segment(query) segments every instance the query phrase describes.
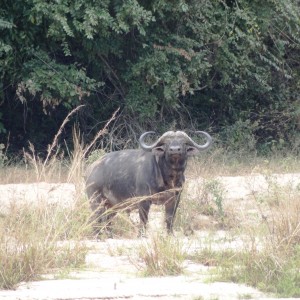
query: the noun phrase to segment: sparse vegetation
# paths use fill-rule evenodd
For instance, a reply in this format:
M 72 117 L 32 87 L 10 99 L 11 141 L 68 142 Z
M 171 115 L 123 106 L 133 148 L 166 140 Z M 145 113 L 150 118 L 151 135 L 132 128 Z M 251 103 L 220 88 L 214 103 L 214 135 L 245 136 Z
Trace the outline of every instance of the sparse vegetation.
M 235 224 L 239 228 L 234 228 L 240 235 L 247 236 L 245 246 L 237 251 L 233 249 L 213 249 L 205 247 L 192 254 L 187 252 L 181 241 L 180 236 L 171 237 L 160 234 L 155 234 L 142 241 L 134 255 L 130 251 L 130 260 L 144 276 L 155 276 L 176 275 L 184 272 L 184 260 L 189 259 L 202 264 L 212 269 L 214 281 L 219 279 L 243 283 L 256 287 L 264 291 L 275 293 L 282 296 L 299 296 L 300 290 L 299 285 L 300 253 L 299 249 L 300 233 L 300 225 L 299 186 L 282 186 L 272 174 L 272 170 L 264 173 L 268 183 L 268 190 L 262 194 L 254 194 L 253 204 L 257 209 L 259 216 L 257 223 L 244 228 L 241 222 Z M 1 288 L 13 288 L 19 281 L 37 279 L 41 274 L 61 268 L 68 270 L 83 265 L 87 248 L 82 241 L 90 233 L 89 216 L 90 212 L 88 203 L 84 195 L 80 172 L 82 168 L 81 156 L 74 153 L 73 160 L 80 169 L 76 171 L 74 166 L 70 167 L 64 162 L 60 170 L 69 170 L 68 176 L 63 176 L 77 185 L 78 200 L 73 210 L 47 204 L 34 208 L 29 206 L 17 207 L 12 206 L 9 214 L 2 215 L 0 219 L 0 240 L 1 244 L 0 255 L 1 266 L 0 277 Z M 211 179 L 205 171 L 202 175 L 207 178 L 205 185 L 199 185 L 194 200 L 190 201 L 184 197 L 181 203 L 176 226 L 176 230 L 183 231 L 193 224 L 193 231 L 206 229 L 213 231 L 219 228 L 216 224 L 222 223 L 222 216 L 233 218 L 228 212 L 223 204 L 223 187 L 217 179 Z M 113 226 L 115 236 L 131 238 L 136 235 L 136 228 L 126 214 L 121 213 Z M 45 169 L 45 175 L 49 174 L 49 179 L 59 160 L 48 160 L 53 169 Z M 210 223 L 203 227 L 199 218 L 199 213 L 210 217 Z M 119 255 L 125 252 L 120 248 L 114 255 Z
M 205 194 L 206 194 L 208 198 L 209 196 L 212 198 L 212 202 L 216 205 L 216 212 L 217 216 L 220 220 L 222 223 L 224 220 L 224 210 L 223 205 L 224 197 L 224 193 L 222 185 L 218 180 L 211 180 L 207 182 L 204 185 Z
M 203 172 L 203 178 L 196 177 L 196 181 L 190 183 L 189 190 L 189 194 L 184 190 L 182 194 L 182 200 L 179 208 L 180 212 L 176 220 L 175 224 L 179 230 L 183 231 L 185 235 L 190 235 L 196 230 L 229 228 L 233 226 L 236 221 L 234 214 L 229 210 L 225 210 L 224 206 L 225 198 L 224 200 L 225 191 L 221 181 L 217 179 L 206 179 L 207 175 Z
M 87 248 L 82 240 L 89 230 L 87 219 L 87 210 L 81 209 L 85 206 L 78 203 L 77 207 L 73 209 L 65 209 L 58 205 L 52 205 L 44 203 L 37 206 L 27 205 L 12 207 L 8 214 L 1 217 L 0 222 L 0 288 L 14 288 L 18 282 L 36 279 L 42 274 L 58 268 L 76 268 L 84 265 Z
M 11 202 L 9 209 L 0 217 L 0 288 L 14 288 L 16 284 L 22 281 L 26 281 L 38 278 L 42 274 L 57 268 L 70 268 L 78 267 L 84 264 L 87 248 L 82 241 L 83 237 L 89 232 L 89 225 L 88 219 L 89 211 L 86 198 L 81 193 L 77 193 L 74 207 L 64 207 L 59 204 L 48 203 L 46 199 L 40 199 L 36 204 Z M 48 176 L 45 172 L 43 176 Z M 55 165 L 59 164 L 56 160 Z
M 184 262 L 188 259 L 206 266 L 211 270 L 212 280 L 232 281 L 256 287 L 263 291 L 274 293 L 281 296 L 300 296 L 299 276 L 300 264 L 300 213 L 299 184 L 281 183 L 273 173 L 299 170 L 299 162 L 292 156 L 270 159 L 253 157 L 250 163 L 237 160 L 233 166 L 233 157 L 226 159 L 227 152 L 220 155 L 222 150 L 216 149 L 190 164 L 187 177 L 199 179 L 191 195 L 183 191 L 175 226 L 175 236 L 167 236 L 163 233 L 150 233 L 148 238 L 140 240 L 137 248 L 128 250 L 124 248 L 108 249 L 111 255 L 126 255 L 143 276 L 156 276 L 177 275 L 185 272 Z M 1 183 L 22 182 L 26 176 L 26 182 L 37 181 L 55 182 L 63 181 L 75 184 L 76 190 L 74 207 L 65 208 L 57 204 L 49 204 L 45 198 L 36 206 L 28 205 L 11 205 L 9 212 L 0 215 L 0 288 L 13 288 L 21 281 L 33 280 L 50 271 L 63 275 L 73 268 L 78 268 L 84 264 L 87 248 L 84 239 L 90 236 L 91 230 L 90 218 L 91 214 L 88 201 L 84 193 L 83 172 L 86 155 L 92 148 L 81 143 L 80 133 L 73 132 L 74 150 L 68 152 L 68 160 L 63 157 L 55 143 L 52 146 L 47 163 L 39 158 L 32 145 L 30 154 L 25 154 L 25 163 L 21 166 L 5 166 L 0 170 Z M 268 186 L 263 193 L 253 193 L 251 200 L 256 213 L 254 222 L 244 222 L 243 218 L 248 218 L 247 211 L 237 218 L 237 211 L 230 211 L 226 205 L 224 188 L 220 179 L 215 176 L 220 174 L 230 175 L 257 173 L 263 174 Z M 215 241 L 217 247 L 209 247 L 209 239 L 204 242 L 197 241 L 197 250 L 187 249 L 187 245 L 183 243 L 182 233 L 188 236 L 184 241 L 195 240 L 197 231 L 208 230 L 214 237 L 214 232 L 221 228 L 234 238 L 238 236 L 243 238 L 243 246 L 239 248 L 222 248 L 223 240 Z M 114 237 L 134 238 L 137 234 L 137 227 L 126 213 L 126 208 L 121 206 L 112 227 Z M 99 150 L 90 156 L 91 160 L 103 152 Z M 130 203 L 134 205 L 142 199 L 133 199 Z
M 283 186 L 272 177 L 268 177 L 268 181 L 269 186 L 266 193 L 255 195 L 253 201 L 253 205 L 257 205 L 260 213 L 260 217 L 255 224 L 243 226 L 239 225 L 239 235 L 246 236 L 243 247 L 239 249 L 230 249 L 222 250 L 222 246 L 218 249 L 206 247 L 192 254 L 189 258 L 205 265 L 213 267 L 214 280 L 223 280 L 240 283 L 244 283 L 266 292 L 270 292 L 285 297 L 300 297 L 300 250 L 299 246 L 300 236 L 300 210 L 299 187 Z
M 181 241 L 171 236 L 167 236 L 159 233 L 154 233 L 156 234 L 151 235 L 149 239 L 145 239 L 140 245 L 137 250 L 136 257 L 132 257 L 131 261 L 144 276 L 158 276 L 177 275 L 182 274 L 184 270 L 184 266 L 183 264 L 186 257 L 186 251 Z

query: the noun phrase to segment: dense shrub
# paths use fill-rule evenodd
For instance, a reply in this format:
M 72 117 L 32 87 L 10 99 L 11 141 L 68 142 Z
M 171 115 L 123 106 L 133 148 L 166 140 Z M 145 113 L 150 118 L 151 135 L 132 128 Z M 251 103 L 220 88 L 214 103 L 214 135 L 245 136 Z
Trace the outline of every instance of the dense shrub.
M 147 1 L 128 0 L 124 1 L 98 1 L 68 0 L 61 2 L 35 0 L 11 1 L 4 0 L 0 10 L 0 88 L 0 138 L 6 141 L 8 132 L 11 150 L 21 149 L 29 138 L 43 150 L 68 112 L 79 104 L 86 104 L 86 108 L 75 119 L 88 137 L 100 128 L 118 106 L 122 109 L 113 131 L 119 138 L 117 142 L 122 145 L 135 133 L 150 127 L 159 131 L 172 128 L 210 128 L 217 132 L 229 132 L 230 128 L 238 128 L 242 124 L 250 123 L 252 131 L 246 130 L 246 143 L 265 152 L 275 147 L 289 147 L 299 129 L 299 26 L 300 12 L 299 5 L 292 0 L 266 1 L 228 0 L 207 1 L 203 0 Z M 69 131 L 66 127 L 66 139 Z

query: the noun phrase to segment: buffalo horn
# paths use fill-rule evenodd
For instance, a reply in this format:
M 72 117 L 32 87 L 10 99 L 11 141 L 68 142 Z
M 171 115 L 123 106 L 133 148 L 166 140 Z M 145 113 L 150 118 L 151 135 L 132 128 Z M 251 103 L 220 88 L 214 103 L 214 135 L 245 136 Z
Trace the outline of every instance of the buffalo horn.
M 199 150 L 205 150 L 211 146 L 212 142 L 212 138 L 207 132 L 201 131 L 197 131 L 194 133 L 199 133 L 205 136 L 206 140 L 207 140 L 205 144 L 204 145 L 200 145 L 198 144 L 194 141 L 187 135 L 187 137 L 189 141 L 193 146 Z
M 142 149 L 146 151 L 150 151 L 157 145 L 158 141 L 157 140 L 154 144 L 150 145 L 146 145 L 144 141 L 145 137 L 150 134 L 155 134 L 155 132 L 153 131 L 148 131 L 150 132 L 146 132 L 141 135 L 139 139 L 139 143 Z

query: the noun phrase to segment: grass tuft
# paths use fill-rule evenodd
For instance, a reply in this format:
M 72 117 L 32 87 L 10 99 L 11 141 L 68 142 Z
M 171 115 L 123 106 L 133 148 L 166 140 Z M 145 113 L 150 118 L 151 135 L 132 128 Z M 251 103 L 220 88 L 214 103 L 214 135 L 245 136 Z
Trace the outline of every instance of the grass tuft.
M 181 242 L 177 239 L 171 236 L 167 236 L 160 234 L 153 234 L 149 239 L 145 239 L 140 245 L 137 250 L 137 257 L 131 259 L 131 261 L 138 270 L 141 271 L 144 276 L 166 276 L 170 275 L 172 276 L 182 274 L 184 270 L 184 261 L 186 257 L 186 252 Z
M 87 213 L 79 209 L 80 205 L 72 209 L 63 208 L 57 205 L 43 203 L 36 206 L 25 204 L 17 208 L 13 208 L 4 216 L 0 220 L 0 288 L 5 289 L 13 289 L 19 282 L 33 280 L 39 278 L 41 274 L 48 272 L 57 268 L 76 268 L 84 265 L 87 248 L 81 240 L 85 237 L 90 230 L 87 219 Z
M 282 297 L 300 297 L 300 202 L 299 187 L 283 186 L 273 178 L 270 178 L 268 190 L 260 195 L 255 194 L 253 206 L 257 206 L 258 212 L 258 218 L 256 223 L 245 223 L 239 224 L 238 235 L 244 239 L 243 245 L 237 249 L 207 248 L 201 249 L 189 256 L 191 260 L 201 263 L 211 268 L 214 275 L 214 280 L 219 280 L 231 282 L 243 283 L 257 288 L 264 292 L 270 292 Z

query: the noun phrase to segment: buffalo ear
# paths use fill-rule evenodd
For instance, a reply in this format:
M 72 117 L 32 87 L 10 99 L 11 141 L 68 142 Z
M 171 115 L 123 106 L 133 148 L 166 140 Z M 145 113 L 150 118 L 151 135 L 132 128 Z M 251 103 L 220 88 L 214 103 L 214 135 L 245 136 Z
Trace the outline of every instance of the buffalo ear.
M 190 146 L 188 146 L 187 149 L 187 155 L 190 156 L 191 156 L 195 155 L 199 153 L 199 151 L 196 147 Z
M 161 156 L 164 155 L 165 151 L 165 148 L 161 146 L 157 146 L 159 147 L 156 147 L 152 149 L 152 153 L 157 156 Z

